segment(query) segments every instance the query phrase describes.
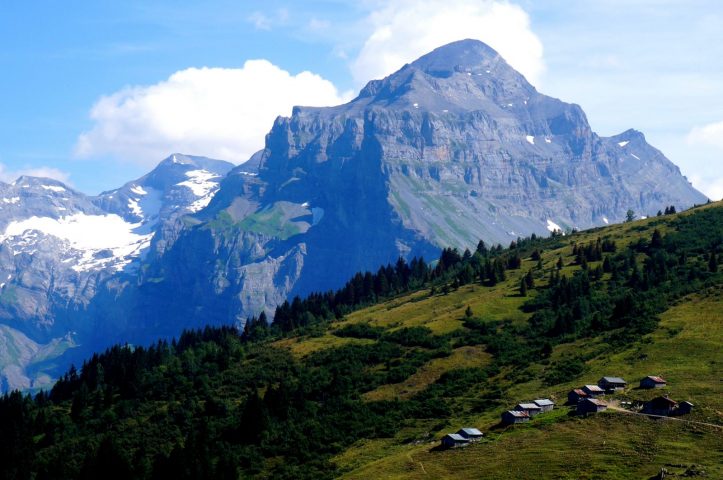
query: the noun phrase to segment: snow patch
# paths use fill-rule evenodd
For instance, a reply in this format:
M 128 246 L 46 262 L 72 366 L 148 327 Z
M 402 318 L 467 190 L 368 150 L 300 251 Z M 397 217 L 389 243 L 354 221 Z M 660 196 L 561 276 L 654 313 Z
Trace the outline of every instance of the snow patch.
M 305 208 L 309 207 L 309 205 L 310 205 L 308 201 L 301 204 L 301 206 Z
M 623 141 L 618 143 L 618 145 L 621 147 L 625 147 L 629 142 L 630 141 Z
M 143 211 L 138 202 L 140 200 L 138 199 L 129 199 L 128 203 L 128 207 L 134 215 L 141 217 L 143 217 Z
M 419 104 L 417 103 L 413 103 L 413 107 L 415 108 L 419 108 Z
M 545 142 L 549 144 L 553 142 L 552 141 L 549 137 L 545 137 Z
M 37 239 L 39 232 L 66 241 L 77 257 L 77 263 L 72 268 L 78 272 L 100 268 L 111 267 L 119 271 L 136 257 L 140 256 L 149 247 L 152 234 L 140 235 L 133 230 L 141 225 L 128 223 L 116 214 L 102 215 L 88 215 L 80 213 L 58 219 L 34 216 L 24 220 L 11 222 L 0 237 L 0 241 L 4 242 L 12 237 L 23 246 L 28 247 L 31 241 Z
M 631 156 L 638 160 L 640 160 L 640 158 L 634 154 L 631 153 Z
M 185 175 L 190 179 L 183 182 L 178 183 L 179 186 L 185 186 L 192 190 L 195 196 L 200 197 L 206 196 L 209 192 L 218 186 L 217 182 L 210 181 L 219 176 L 206 170 L 193 170 L 185 173 Z
M 136 194 L 139 195 L 147 195 L 148 192 L 145 190 L 140 186 L 135 185 L 130 188 L 130 190 L 131 192 Z
M 66 189 L 62 187 L 58 186 L 55 186 L 41 185 L 41 188 L 52 191 L 57 192 L 62 192 L 66 191 Z
M 526 137 L 526 141 L 531 144 L 534 145 L 535 143 L 534 136 L 530 135 L 527 135 Z
M 608 218 L 604 217 L 602 217 L 602 219 L 605 224 L 609 224 L 609 222 Z
M 10 204 L 15 204 L 19 202 L 21 198 L 17 197 L 13 197 L 11 198 L 3 198 L 2 201 L 3 203 Z
M 547 222 L 547 229 L 551 232 L 558 231 L 562 232 L 563 231 L 561 227 L 557 224 L 552 221 L 553 220 L 548 219 Z

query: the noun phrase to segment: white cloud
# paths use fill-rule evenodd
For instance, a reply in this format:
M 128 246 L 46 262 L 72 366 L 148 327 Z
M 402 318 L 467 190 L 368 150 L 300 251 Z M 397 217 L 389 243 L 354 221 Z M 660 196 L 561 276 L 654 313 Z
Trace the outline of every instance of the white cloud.
M 263 148 L 265 135 L 278 115 L 289 115 L 294 105 L 325 106 L 343 103 L 349 95 L 341 95 L 332 83 L 308 71 L 293 75 L 265 60 L 249 60 L 239 69 L 211 68 L 191 68 L 174 73 L 169 79 L 153 85 L 129 87 L 98 100 L 90 114 L 95 126 L 79 136 L 75 149 L 76 156 L 83 158 L 110 155 L 118 159 L 152 166 L 171 152 L 198 154 L 238 162 L 246 161 L 255 151 Z
M 69 177 L 70 177 L 69 173 L 63 171 L 52 167 L 28 167 L 15 170 L 8 169 L 5 165 L 0 163 L 0 181 L 9 183 L 21 176 L 28 176 L 49 178 L 57 180 L 70 185 Z
M 481 40 L 495 49 L 533 84 L 537 84 L 544 69 L 542 43 L 531 30 L 529 16 L 522 8 L 504 1 L 480 0 L 395 0 L 373 12 L 368 19 L 374 29 L 364 44 L 358 56 L 350 66 L 356 82 L 361 85 L 369 80 L 381 78 L 397 70 L 405 64 L 438 47 L 451 42 L 468 38 Z
M 692 144 L 701 144 L 708 145 L 723 149 L 723 121 L 719 122 L 713 123 L 700 127 L 693 128 L 687 137 L 687 141 Z

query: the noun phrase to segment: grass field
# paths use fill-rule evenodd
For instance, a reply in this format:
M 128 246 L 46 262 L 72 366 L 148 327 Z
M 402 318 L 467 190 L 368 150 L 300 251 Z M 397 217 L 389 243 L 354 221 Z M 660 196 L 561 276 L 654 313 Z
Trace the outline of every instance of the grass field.
M 654 419 L 610 411 L 586 419 L 569 415 L 570 407 L 563 406 L 553 412 L 536 417 L 530 424 L 503 429 L 498 426 L 498 416 L 504 408 L 478 416 L 450 419 L 441 430 L 428 437 L 429 429 L 439 425 L 419 424 L 399 433 L 396 438 L 362 441 L 337 457 L 337 463 L 347 471 L 345 479 L 384 478 L 412 479 L 421 478 L 517 478 L 522 479 L 551 478 L 572 479 L 649 478 L 665 467 L 674 472 L 696 465 L 706 471 L 710 478 L 723 478 L 723 429 L 679 421 Z M 636 388 L 639 379 L 648 374 L 664 375 L 670 385 L 663 392 L 678 400 L 690 399 L 697 407 L 685 420 L 714 423 L 723 426 L 723 407 L 720 382 L 723 377 L 723 293 L 720 288 L 687 298 L 662 315 L 658 329 L 634 347 L 611 355 L 603 355 L 590 360 L 585 374 L 551 390 L 535 380 L 515 386 L 507 394 L 510 407 L 518 402 L 544 396 L 552 396 L 562 403 L 568 389 L 586 383 L 595 383 L 602 375 L 622 375 Z M 488 437 L 483 443 L 461 449 L 438 451 L 436 447 L 442 434 L 470 425 L 479 426 Z M 439 375 L 444 368 L 457 368 L 471 364 L 456 352 L 452 357 L 435 361 L 421 369 L 411 380 L 423 383 L 425 377 Z M 415 390 L 405 382 L 401 385 L 387 385 L 367 395 L 373 398 L 391 398 Z M 632 388 L 614 397 L 644 400 L 662 393 Z M 588 350 L 595 351 L 597 342 L 590 342 Z
M 654 332 L 623 348 L 610 348 L 603 336 L 557 345 L 548 359 L 536 359 L 521 380 L 509 384 L 509 371 L 501 371 L 496 379 L 504 388 L 500 405 L 490 409 L 478 408 L 485 391 L 479 389 L 479 397 L 456 398 L 460 404 L 469 404 L 460 417 L 413 421 L 393 437 L 359 441 L 334 459 L 348 479 L 387 478 L 394 479 L 443 478 L 537 479 L 542 478 L 577 479 L 649 479 L 665 468 L 672 477 L 705 472 L 704 478 L 723 478 L 723 286 L 718 285 L 684 298 L 659 316 L 660 322 Z M 524 321 L 529 317 L 519 309 L 525 299 L 515 294 L 519 278 L 536 263 L 526 258 L 521 269 L 495 288 L 468 285 L 444 295 L 430 295 L 428 289 L 355 312 L 332 326 L 332 330 L 350 323 L 366 323 L 392 330 L 412 326 L 426 326 L 439 336 L 460 328 L 468 305 L 479 319 Z M 629 388 L 607 400 L 647 400 L 663 393 L 678 401 L 688 400 L 695 404 L 694 412 L 680 421 L 651 418 L 612 410 L 585 418 L 570 414 L 570 407 L 562 406 L 570 389 L 595 382 L 604 375 L 621 376 L 629 382 Z M 444 372 L 462 368 L 486 366 L 491 358 L 480 346 L 454 350 L 451 356 L 432 360 L 403 382 L 382 386 L 364 395 L 366 400 L 391 400 L 408 398 L 437 380 Z M 650 234 L 654 227 L 665 232 L 670 226 L 657 217 L 575 236 L 577 243 L 593 242 L 604 233 L 623 245 Z M 542 397 L 556 398 L 559 408 L 524 425 L 504 428 L 499 425 L 499 415 L 517 403 Z M 476 426 L 486 433 L 485 441 L 462 449 L 438 450 L 439 438 L 464 426 Z M 583 359 L 585 368 L 581 374 L 553 387 L 545 386 L 542 379 L 549 366 L 573 358 Z M 571 266 L 572 241 L 563 237 L 560 248 L 541 253 L 546 267 L 563 255 L 567 274 L 579 267 Z M 338 338 L 329 331 L 323 337 L 300 340 L 291 350 L 303 352 L 307 342 L 317 350 L 351 340 Z M 658 375 L 668 379 L 668 387 L 662 390 L 638 390 L 638 381 L 646 375 Z

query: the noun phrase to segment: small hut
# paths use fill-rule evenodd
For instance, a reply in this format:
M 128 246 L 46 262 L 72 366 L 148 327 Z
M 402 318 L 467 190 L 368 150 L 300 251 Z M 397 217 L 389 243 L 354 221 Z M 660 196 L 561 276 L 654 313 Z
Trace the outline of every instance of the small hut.
M 553 410 L 555 404 L 552 400 L 548 399 L 536 399 L 533 403 L 540 407 L 542 412 L 547 412 Z
M 614 392 L 619 390 L 623 390 L 627 387 L 627 382 L 623 379 L 619 377 L 612 377 L 606 376 L 601 378 L 598 382 L 598 386 L 607 392 Z
M 583 414 L 596 413 L 603 411 L 607 409 L 607 404 L 599 399 L 588 398 L 581 401 L 577 404 L 577 413 L 583 415 Z
M 503 413 L 502 416 L 502 423 L 510 425 L 520 423 L 529 422 L 530 418 L 529 414 L 524 411 L 511 410 Z
M 661 388 L 665 387 L 667 384 L 666 380 L 659 376 L 647 376 L 640 381 L 640 388 L 646 389 L 650 389 Z
M 478 440 L 482 439 L 483 435 L 484 435 L 481 431 L 476 428 L 469 427 L 465 427 L 457 431 L 457 434 L 467 439 L 472 442 L 478 441 Z
M 453 433 L 451 434 L 446 434 L 441 440 L 441 446 L 444 448 L 453 448 L 465 446 L 469 444 L 471 441 L 458 434 Z
M 513 410 L 527 412 L 530 417 L 533 417 L 537 415 L 542 412 L 542 408 L 534 403 L 520 403 L 515 406 Z

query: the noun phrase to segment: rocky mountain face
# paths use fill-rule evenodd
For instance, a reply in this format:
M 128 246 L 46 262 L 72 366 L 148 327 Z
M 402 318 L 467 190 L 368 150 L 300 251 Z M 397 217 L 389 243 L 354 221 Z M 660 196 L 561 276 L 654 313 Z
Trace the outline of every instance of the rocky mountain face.
M 49 380 L 47 372 L 32 366 L 48 364 L 47 350 L 55 356 L 96 348 L 111 341 L 143 342 L 207 324 L 243 324 L 246 316 L 272 309 L 290 296 L 338 287 L 355 272 L 395 261 L 399 256 L 435 258 L 442 246 L 473 247 L 479 239 L 506 244 L 521 235 L 545 234 L 554 229 L 585 228 L 623 220 L 627 209 L 649 215 L 668 205 L 684 208 L 706 200 L 659 151 L 647 144 L 642 133 L 632 130 L 608 138 L 594 134 L 581 108 L 541 94 L 493 50 L 480 42 L 465 40 L 439 48 L 384 79 L 372 81 L 349 104 L 326 108 L 295 107 L 290 118 L 279 117 L 267 136 L 265 148 L 242 166 L 175 154 L 144 177 L 98 197 L 87 197 L 49 179 L 19 179 L 14 185 L 0 185 L 0 323 L 0 363 L 7 386 L 34 387 L 34 379 Z
M 8 388 L 26 388 L 45 383 L 50 377 L 41 366 L 79 343 L 86 345 L 89 335 L 95 335 L 94 305 L 99 297 L 116 297 L 139 275 L 141 265 L 150 257 L 161 253 L 173 240 L 180 229 L 178 218 L 202 209 L 217 190 L 221 179 L 234 166 L 230 163 L 176 154 L 165 160 L 149 174 L 118 189 L 95 197 L 86 196 L 57 181 L 42 178 L 22 177 L 12 184 L 0 184 L 0 377 Z

